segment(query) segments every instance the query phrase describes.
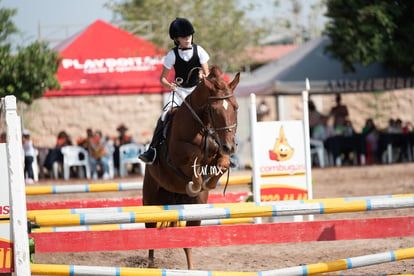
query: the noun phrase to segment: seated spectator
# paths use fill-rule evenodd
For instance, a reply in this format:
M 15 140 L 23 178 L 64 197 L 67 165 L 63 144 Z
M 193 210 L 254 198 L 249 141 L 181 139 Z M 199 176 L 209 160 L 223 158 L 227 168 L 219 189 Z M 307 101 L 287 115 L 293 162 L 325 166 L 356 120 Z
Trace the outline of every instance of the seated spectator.
M 97 130 L 93 135 L 93 136 L 88 139 L 88 146 L 90 158 L 91 170 L 93 179 L 98 179 L 98 172 L 97 167 L 99 163 L 102 167 L 103 174 L 102 177 L 104 179 L 110 179 L 109 170 L 109 162 L 110 154 L 112 154 L 112 151 L 109 151 L 108 144 L 109 139 L 107 137 L 103 137 L 101 131 Z
M 398 117 L 395 121 L 395 133 L 403 133 L 403 131 L 402 120 L 399 118 Z
M 366 145 L 366 163 L 369 164 L 374 164 L 378 162 L 378 145 L 379 133 L 377 128 L 372 118 L 367 118 L 364 126 L 361 133 L 365 135 Z
M 64 131 L 62 131 L 58 133 L 58 134 L 56 143 L 55 148 L 49 150 L 43 165 L 50 173 L 52 171 L 53 165 L 56 162 L 63 163 L 63 155 L 61 151 L 61 148 L 65 146 L 72 145 L 72 141 L 68 134 Z
M 402 123 L 401 119 L 396 119 L 390 118 L 388 122 L 388 125 L 386 129 L 385 128 L 385 132 L 390 133 L 402 133 Z
M 328 138 L 333 136 L 335 135 L 335 131 L 333 127 L 328 124 L 329 116 L 323 115 L 321 113 L 320 119 L 320 123 L 314 127 L 312 135 L 312 138 L 317 140 L 324 141 Z
M 27 130 L 23 130 L 22 135 L 22 141 L 24 153 L 24 172 L 26 183 L 27 184 L 34 184 L 34 176 L 32 164 L 33 164 L 34 158 L 36 158 L 35 149 L 33 145 L 33 143 L 30 136 L 30 132 Z
M 257 112 L 256 117 L 257 115 L 257 121 L 264 121 L 265 117 L 269 115 L 270 113 L 270 109 L 268 105 L 265 100 L 262 100 L 258 106 L 257 108 Z
M 88 150 L 89 146 L 89 140 L 92 136 L 93 138 L 93 132 L 91 128 L 88 128 L 86 131 L 86 137 L 84 138 L 79 138 L 77 141 L 77 145 L 82 147 Z
M 343 133 L 344 136 L 348 137 L 352 136 L 356 133 L 353 127 L 353 125 L 351 121 L 347 119 L 345 122 Z
M 402 128 L 402 133 L 412 133 L 413 131 L 413 124 L 410 122 L 406 122 Z
M 311 100 L 309 100 L 308 105 L 309 119 L 310 135 L 312 138 L 312 133 L 314 128 L 320 123 L 320 119 L 321 115 L 316 108 L 316 107 L 313 101 Z
M 127 134 L 128 128 L 123 124 L 122 124 L 117 127 L 118 135 L 115 139 L 114 142 L 114 147 L 115 147 L 113 155 L 114 165 L 115 169 L 119 172 L 119 166 L 120 162 L 119 157 L 119 147 L 122 145 L 135 142 L 132 136 L 131 136 Z
M 353 126 L 352 122 L 348 119 L 346 119 L 344 123 L 343 129 L 341 133 L 340 134 L 346 137 L 351 137 L 355 135 L 356 133 L 353 127 Z M 347 163 L 352 163 L 352 154 L 354 150 L 354 148 L 353 146 L 349 144 L 348 147 L 344 147 L 342 148 L 343 158 L 342 162 Z
M 0 143 L 6 143 L 7 141 L 7 136 L 6 132 L 2 132 L 0 135 Z

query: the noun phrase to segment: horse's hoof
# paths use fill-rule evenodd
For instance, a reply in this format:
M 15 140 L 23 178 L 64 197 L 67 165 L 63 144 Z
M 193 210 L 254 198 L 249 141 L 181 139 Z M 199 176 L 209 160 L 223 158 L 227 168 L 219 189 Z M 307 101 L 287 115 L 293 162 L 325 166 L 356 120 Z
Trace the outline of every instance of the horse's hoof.
M 189 197 L 196 197 L 201 191 L 201 187 L 197 190 L 194 189 L 194 183 L 193 181 L 189 181 L 187 185 L 186 186 L 186 192 Z
M 213 188 L 208 187 L 207 184 L 210 179 L 209 177 L 208 179 L 204 180 L 202 184 L 202 189 L 208 191 L 212 189 Z

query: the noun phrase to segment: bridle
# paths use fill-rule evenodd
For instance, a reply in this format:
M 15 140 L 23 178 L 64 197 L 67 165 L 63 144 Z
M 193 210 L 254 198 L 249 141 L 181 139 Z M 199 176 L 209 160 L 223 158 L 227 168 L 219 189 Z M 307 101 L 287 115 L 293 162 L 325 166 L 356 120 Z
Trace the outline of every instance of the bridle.
M 209 105 L 208 103 L 209 120 L 213 127 L 214 132 L 224 130 L 231 131 L 232 129 L 237 127 L 237 122 L 229 126 L 219 127 L 214 127 L 214 121 L 211 112 L 212 109 L 210 104 Z M 222 96 L 209 96 L 208 98 L 208 102 L 210 103 L 210 101 L 223 100 L 228 99 L 234 97 L 233 93 L 228 95 Z M 237 110 L 235 108 L 235 110 L 237 114 Z
M 208 149 L 208 137 L 212 137 L 216 143 L 220 146 L 220 142 L 216 135 L 216 132 L 221 131 L 231 131 L 237 127 L 237 122 L 229 126 L 217 127 L 214 126 L 214 122 L 212 114 L 211 101 L 225 100 L 235 96 L 232 94 L 221 96 L 210 96 L 207 98 L 207 102 L 206 106 L 202 106 L 201 109 L 207 109 L 209 120 L 211 127 L 209 127 L 204 123 L 191 105 L 191 94 L 185 100 L 182 95 L 178 92 L 178 96 L 182 99 L 183 102 L 192 114 L 193 118 L 199 123 L 204 130 L 205 148 L 205 158 L 206 160 Z M 235 109 L 235 110 L 237 114 L 237 110 Z M 189 101 L 186 100 L 189 99 Z

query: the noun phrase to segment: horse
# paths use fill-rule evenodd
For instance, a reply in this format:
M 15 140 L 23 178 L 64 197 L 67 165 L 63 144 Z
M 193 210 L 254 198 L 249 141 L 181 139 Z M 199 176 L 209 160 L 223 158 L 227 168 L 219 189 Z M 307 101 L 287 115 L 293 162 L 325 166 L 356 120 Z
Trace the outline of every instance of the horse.
M 152 205 L 195 204 L 202 204 L 207 202 L 209 190 L 216 188 L 218 181 L 222 175 L 230 170 L 230 155 L 236 151 L 235 135 L 237 126 L 237 116 L 238 104 L 233 92 L 240 80 L 240 73 L 237 73 L 233 80 L 228 83 L 222 77 L 222 70 L 217 66 L 213 66 L 208 76 L 201 79 L 199 83 L 191 94 L 187 96 L 171 117 L 169 125 L 164 127 L 165 138 L 164 142 L 157 146 L 157 160 L 151 165 L 146 165 L 143 184 L 143 205 Z M 186 256 L 188 269 L 193 269 L 191 248 L 184 248 Z M 154 266 L 154 249 L 149 251 L 149 268 Z M 201 221 L 187 221 L 185 226 L 200 226 Z M 155 228 L 157 223 L 146 223 L 146 228 Z

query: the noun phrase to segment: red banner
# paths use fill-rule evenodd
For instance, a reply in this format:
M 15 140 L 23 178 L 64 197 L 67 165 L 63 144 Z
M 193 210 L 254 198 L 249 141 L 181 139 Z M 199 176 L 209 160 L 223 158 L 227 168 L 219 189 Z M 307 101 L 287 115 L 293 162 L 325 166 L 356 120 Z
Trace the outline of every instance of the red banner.
M 293 200 L 304 200 L 308 199 L 308 194 L 306 189 L 302 189 L 293 187 L 293 186 L 271 185 L 261 185 L 261 201 L 270 201 Z
M 12 244 L 11 242 L 6 240 L 0 239 L 0 273 L 13 272 L 14 270 L 13 261 L 12 248 Z

